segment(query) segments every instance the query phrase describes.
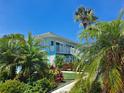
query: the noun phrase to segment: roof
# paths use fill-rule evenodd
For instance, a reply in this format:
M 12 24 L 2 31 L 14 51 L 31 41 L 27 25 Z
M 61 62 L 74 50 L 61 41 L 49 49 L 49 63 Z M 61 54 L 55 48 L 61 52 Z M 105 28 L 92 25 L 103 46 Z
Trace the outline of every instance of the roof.
M 71 43 L 76 45 L 79 44 L 73 41 L 58 35 L 51 32 L 48 32 L 37 36 L 36 37 L 40 39 L 47 38 L 53 38 L 59 40 L 60 40 Z

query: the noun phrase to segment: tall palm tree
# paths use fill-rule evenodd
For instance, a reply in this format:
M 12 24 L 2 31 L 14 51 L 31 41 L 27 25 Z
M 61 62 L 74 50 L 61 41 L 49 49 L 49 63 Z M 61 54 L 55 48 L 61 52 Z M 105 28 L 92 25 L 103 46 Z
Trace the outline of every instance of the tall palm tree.
M 93 23 L 97 21 L 95 20 L 99 19 L 94 15 L 93 10 L 89 8 L 79 7 L 75 13 L 75 17 L 76 21 L 82 22 L 81 23 L 83 26 L 85 30 L 87 26 L 92 24 Z
M 111 22 L 101 22 L 97 23 L 94 25 L 89 26 L 81 33 L 80 38 L 89 39 L 93 39 L 93 42 L 90 42 L 90 46 L 86 48 L 86 46 L 83 50 L 84 54 L 82 57 L 80 64 L 79 64 L 81 68 L 78 68 L 82 71 L 83 69 L 84 73 L 82 73 L 82 77 L 87 73 L 88 74 L 86 79 L 84 80 L 83 78 L 82 86 L 88 86 L 85 88 L 85 92 L 81 92 L 84 93 L 86 93 L 87 90 L 87 93 L 93 93 L 92 88 L 94 88 L 94 86 L 95 82 L 99 81 L 101 84 L 102 91 L 101 91 L 97 93 L 123 93 L 124 89 L 124 75 L 123 77 L 124 71 L 124 42 L 123 44 L 124 36 L 124 21 L 119 18 L 120 19 L 115 20 Z M 82 87 L 81 88 L 82 90 Z

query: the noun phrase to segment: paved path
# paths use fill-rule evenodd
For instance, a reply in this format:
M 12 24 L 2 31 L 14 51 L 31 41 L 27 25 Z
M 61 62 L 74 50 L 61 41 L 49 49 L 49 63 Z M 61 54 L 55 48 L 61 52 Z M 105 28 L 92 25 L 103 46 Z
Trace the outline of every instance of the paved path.
M 78 80 L 75 80 L 75 81 L 67 85 L 65 85 L 65 86 L 58 89 L 52 92 L 53 93 L 69 93 L 69 92 Z

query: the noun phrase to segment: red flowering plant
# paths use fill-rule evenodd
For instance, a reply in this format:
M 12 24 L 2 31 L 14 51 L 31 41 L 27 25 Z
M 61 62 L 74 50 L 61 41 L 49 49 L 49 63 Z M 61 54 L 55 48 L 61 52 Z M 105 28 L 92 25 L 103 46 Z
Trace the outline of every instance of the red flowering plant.
M 58 83 L 61 82 L 63 82 L 64 79 L 63 74 L 60 69 L 57 68 L 53 66 L 50 67 L 50 72 L 53 73 L 55 81 Z

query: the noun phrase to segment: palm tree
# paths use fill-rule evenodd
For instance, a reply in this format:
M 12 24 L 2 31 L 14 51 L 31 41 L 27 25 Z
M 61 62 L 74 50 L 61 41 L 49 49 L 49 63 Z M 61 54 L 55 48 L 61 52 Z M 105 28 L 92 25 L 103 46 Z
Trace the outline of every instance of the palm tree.
M 11 35 L 7 35 L 2 38 L 0 38 L 0 75 L 6 74 L 5 78 L 12 79 L 15 77 L 15 72 L 14 68 L 15 70 L 17 63 L 18 65 L 19 55 L 20 57 L 20 53 L 19 49 L 20 51 L 20 46 L 18 46 L 24 42 L 24 36 L 20 34 L 9 34 Z
M 4 80 L 9 79 L 19 79 L 23 81 L 27 81 L 28 78 L 30 83 L 31 79 L 34 75 L 38 75 L 37 79 L 45 77 L 48 73 L 48 67 L 46 61 L 46 54 L 42 49 L 39 42 L 32 37 L 31 33 L 29 33 L 28 38 L 29 39 L 25 40 L 23 35 L 15 34 L 7 35 L 0 39 L 0 79 Z M 24 80 L 25 79 L 27 80 Z
M 124 89 L 124 75 L 123 77 L 124 71 L 124 62 L 123 58 L 124 52 L 124 42 L 123 44 L 124 36 L 123 32 L 124 30 L 124 21 L 120 19 L 118 19 L 111 22 L 100 22 L 93 25 L 89 26 L 83 31 L 82 32 L 80 36 L 81 39 L 93 39 L 93 42 L 90 42 L 90 46 L 83 49 L 83 55 L 81 61 L 79 65 L 82 68 L 78 68 L 82 71 L 83 69 L 84 73 L 82 73 L 82 77 L 87 73 L 88 74 L 86 79 L 84 81 L 84 78 L 80 79 L 83 81 L 81 84 L 83 87 L 81 87 L 81 91 L 84 86 L 88 86 L 85 88 L 85 92 L 81 92 L 84 93 L 94 93 L 92 88 L 94 88 L 94 84 L 97 82 L 100 82 L 102 90 L 99 92 L 97 93 L 123 93 Z
M 89 8 L 79 7 L 77 11 L 75 13 L 75 17 L 76 21 L 82 22 L 81 23 L 84 27 L 85 30 L 87 26 L 92 24 L 93 23 L 97 21 L 95 20 L 99 19 L 94 15 L 93 10 Z
M 18 65 L 22 67 L 22 69 L 20 73 L 22 73 L 24 77 L 29 78 L 29 83 L 31 80 L 31 78 L 33 74 L 37 74 L 40 76 L 37 78 L 43 78 L 48 73 L 48 69 L 46 54 L 42 49 L 42 47 L 41 47 L 39 42 L 35 39 L 32 37 L 31 33 L 29 33 L 28 38 L 25 42 L 24 46 L 22 48 L 22 52 L 20 58 L 21 56 L 21 59 L 19 63 L 21 63 Z

